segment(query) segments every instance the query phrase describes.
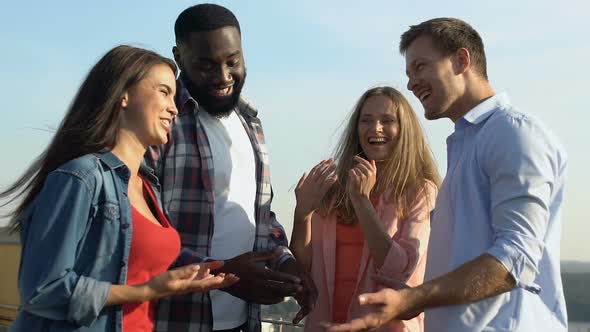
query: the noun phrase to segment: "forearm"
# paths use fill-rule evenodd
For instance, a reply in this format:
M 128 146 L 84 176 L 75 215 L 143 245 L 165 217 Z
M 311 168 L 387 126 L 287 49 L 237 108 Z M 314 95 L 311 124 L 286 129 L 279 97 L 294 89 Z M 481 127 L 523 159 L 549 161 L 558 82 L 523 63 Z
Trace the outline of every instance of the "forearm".
M 415 288 L 410 288 L 402 290 L 408 298 L 408 305 L 406 312 L 420 312 L 429 308 L 453 305 L 458 305 L 476 302 L 512 290 L 515 286 L 515 281 L 503 265 L 492 256 L 487 254 L 483 254 L 475 259 L 463 265 L 451 272 Z
M 132 303 L 139 303 L 149 301 L 156 298 L 156 294 L 152 291 L 150 291 L 149 287 L 145 284 L 141 284 L 139 285 L 112 285 L 109 291 L 105 306 L 119 305 L 123 304 Z
M 311 267 L 311 238 L 312 236 L 311 221 L 313 213 L 303 214 L 296 206 L 294 217 L 293 229 L 291 239 L 290 248 L 296 258 L 307 271 L 309 271 Z
M 377 267 L 381 267 L 384 263 L 388 253 L 394 243 L 390 236 L 385 230 L 381 224 L 374 208 L 368 197 L 363 196 L 351 200 L 357 217 L 365 236 L 365 242 L 367 242 L 369 249 Z

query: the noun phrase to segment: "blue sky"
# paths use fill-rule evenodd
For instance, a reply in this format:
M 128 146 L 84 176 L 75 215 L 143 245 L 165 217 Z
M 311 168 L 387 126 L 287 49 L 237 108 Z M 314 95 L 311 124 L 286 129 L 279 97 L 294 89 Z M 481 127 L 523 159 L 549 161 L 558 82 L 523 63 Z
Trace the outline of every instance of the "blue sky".
M 399 36 L 408 26 L 433 17 L 450 16 L 461 18 L 472 24 L 482 35 L 486 48 L 490 80 L 497 92 L 507 92 L 511 99 L 523 112 L 533 114 L 547 123 L 560 138 L 568 151 L 570 164 L 565 207 L 563 213 L 562 259 L 590 260 L 590 247 L 588 243 L 590 208 L 585 197 L 590 186 L 588 143 L 590 136 L 590 103 L 587 90 L 590 67 L 590 22 L 588 15 L 590 4 L 586 1 L 513 1 L 499 0 L 492 2 L 464 1 L 214 1 L 233 10 L 241 22 L 248 77 L 244 90 L 245 96 L 258 106 L 269 144 L 275 201 L 272 206 L 290 234 L 294 204 L 293 187 L 302 173 L 319 161 L 331 155 L 343 124 L 357 98 L 369 87 L 386 84 L 396 87 L 406 95 L 422 119 L 423 109 L 405 87 L 404 61 L 397 51 Z M 127 43 L 152 49 L 170 57 L 174 42 L 173 25 L 178 13 L 195 2 L 115 1 L 13 1 L 0 3 L 0 38 L 2 42 L 0 96 L 4 121 L 0 122 L 0 138 L 5 144 L 1 159 L 0 186 L 4 186 L 16 178 L 46 145 L 52 134 L 45 129 L 55 128 L 88 70 L 106 51 L 118 44 Z M 442 175 L 446 166 L 445 138 L 452 132 L 452 123 L 447 120 L 429 122 L 422 120 Z

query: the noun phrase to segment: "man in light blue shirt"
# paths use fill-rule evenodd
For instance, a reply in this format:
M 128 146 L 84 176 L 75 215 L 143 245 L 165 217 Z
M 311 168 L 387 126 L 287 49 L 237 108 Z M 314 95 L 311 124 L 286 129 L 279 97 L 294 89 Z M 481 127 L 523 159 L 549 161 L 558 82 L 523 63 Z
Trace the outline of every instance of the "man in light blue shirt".
M 439 193 L 433 215 L 425 284 L 416 288 L 388 289 L 375 293 L 360 295 L 359 302 L 366 304 L 378 304 L 378 311 L 345 324 L 329 327 L 331 331 L 359 330 L 377 327 L 392 319 L 407 319 L 426 310 L 425 330 L 447 332 L 476 331 L 567 331 L 567 316 L 560 274 L 560 242 L 561 228 L 560 213 L 563 200 L 567 155 L 555 136 L 538 120 L 515 110 L 504 94 L 496 95 L 488 81 L 483 43 L 478 33 L 467 23 L 454 18 L 437 18 L 410 27 L 401 37 L 400 50 L 405 56 L 408 87 L 424 106 L 426 119 L 450 118 L 455 124 L 455 132 L 447 138 L 448 158 L 447 173 Z M 390 288 L 397 283 L 391 279 Z

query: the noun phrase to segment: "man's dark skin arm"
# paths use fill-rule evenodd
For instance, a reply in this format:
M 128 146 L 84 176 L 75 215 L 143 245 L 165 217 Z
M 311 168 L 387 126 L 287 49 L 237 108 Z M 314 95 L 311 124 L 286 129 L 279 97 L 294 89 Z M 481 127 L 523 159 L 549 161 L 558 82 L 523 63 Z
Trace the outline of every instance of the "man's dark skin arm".
M 494 257 L 488 254 L 484 254 L 463 265 L 451 272 L 417 287 L 397 290 L 387 288 L 375 293 L 360 295 L 359 300 L 362 305 L 376 305 L 378 309 L 371 313 L 343 324 L 337 325 L 326 323 L 322 325 L 330 332 L 349 331 L 358 331 L 376 328 L 392 320 L 397 319 L 405 320 L 410 319 L 427 309 L 437 307 L 453 305 L 458 305 L 476 302 L 512 290 L 515 286 L 515 280 L 502 264 Z
M 296 276 L 301 280 L 301 288 L 294 296 L 294 297 L 300 306 L 300 309 L 295 316 L 292 321 L 293 324 L 297 324 L 312 311 L 318 296 L 318 292 L 314 282 L 308 272 L 303 267 L 301 263 L 294 258 L 289 258 L 279 267 L 280 271 Z

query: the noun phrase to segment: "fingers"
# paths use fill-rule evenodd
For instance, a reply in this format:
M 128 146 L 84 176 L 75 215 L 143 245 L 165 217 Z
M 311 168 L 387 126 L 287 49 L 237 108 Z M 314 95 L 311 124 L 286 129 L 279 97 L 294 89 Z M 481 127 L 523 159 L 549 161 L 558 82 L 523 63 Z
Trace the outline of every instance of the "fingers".
M 200 265 L 202 269 L 209 269 L 210 271 L 214 271 L 219 269 L 223 267 L 225 261 L 219 260 L 215 261 L 210 261 L 198 264 Z
M 318 181 L 322 181 L 334 172 L 336 165 L 333 161 L 332 159 L 328 159 L 321 162 L 313 168 L 310 172 L 310 177 L 313 181 L 317 182 Z
M 311 310 L 311 308 L 307 306 L 302 306 L 295 316 L 292 321 L 293 324 L 296 325 L 304 318 L 308 315 Z
M 220 288 L 225 288 L 230 286 L 234 284 L 240 280 L 239 277 L 235 276 L 236 275 L 229 273 L 231 274 L 223 275 L 224 279 L 224 280 Z
M 354 159 L 354 160 L 358 162 L 359 165 L 363 165 L 370 169 L 376 170 L 376 164 L 374 160 L 369 161 L 359 156 L 355 156 Z
M 363 158 L 356 156 L 354 159 L 359 163 L 354 167 L 363 171 L 361 172 L 368 177 L 369 177 L 373 175 L 376 175 L 377 170 L 376 169 L 376 165 L 374 160 L 371 160 L 370 162 Z
M 199 271 L 200 271 L 200 266 L 197 264 L 190 264 L 192 265 L 188 265 L 173 269 L 169 271 L 170 279 L 174 280 L 183 279 L 192 279 L 197 276 Z
M 364 317 L 355 319 L 343 324 L 336 324 L 325 322 L 319 323 L 326 331 L 331 332 L 337 332 L 360 331 L 364 331 L 368 330 L 373 329 L 379 326 L 379 321 L 377 317 L 373 314 L 369 314 Z
M 299 180 L 296 186 L 296 190 L 297 189 L 301 188 L 306 179 L 307 179 L 308 175 L 307 173 L 303 173 L 302 177 Z
M 353 185 L 351 186 L 353 187 L 348 189 L 352 189 L 359 186 L 361 181 L 360 175 L 358 170 L 356 168 L 352 168 L 354 169 L 349 170 L 348 176 L 349 180 L 349 185 Z
M 391 290 L 389 289 L 384 289 L 380 291 L 375 293 L 369 293 L 361 294 L 358 298 L 360 304 L 363 305 L 367 305 L 371 304 L 376 305 L 383 305 L 387 304 L 387 296 Z
M 258 268 L 260 269 L 260 280 L 264 280 L 287 283 L 290 284 L 294 284 L 300 286 L 302 282 L 300 278 L 292 274 L 269 270 L 271 269 L 262 269 Z

